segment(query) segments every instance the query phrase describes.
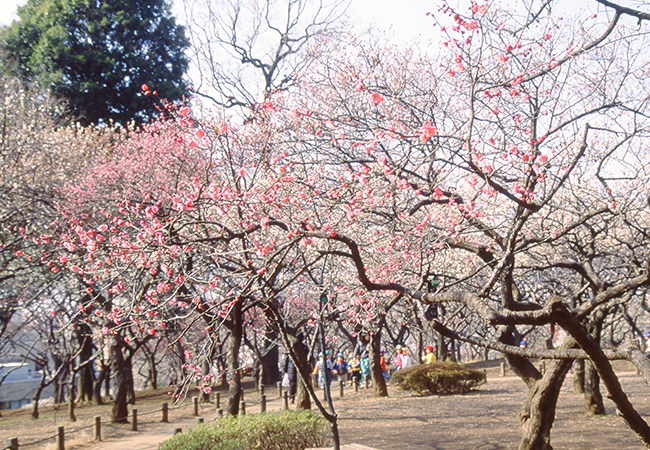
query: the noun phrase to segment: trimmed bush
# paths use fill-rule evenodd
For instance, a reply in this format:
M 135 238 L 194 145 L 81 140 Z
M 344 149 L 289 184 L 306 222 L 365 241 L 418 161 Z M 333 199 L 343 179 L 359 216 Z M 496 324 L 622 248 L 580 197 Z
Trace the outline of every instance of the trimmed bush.
M 158 450 L 303 450 L 308 447 L 321 447 L 331 445 L 331 440 L 329 430 L 329 423 L 319 414 L 308 410 L 304 411 L 284 411 L 280 413 L 249 414 L 237 417 L 228 417 L 212 422 L 198 424 L 185 434 L 178 434 L 159 445 Z
M 427 394 L 461 394 L 466 393 L 486 382 L 486 374 L 482 371 L 468 368 L 460 364 L 452 362 L 435 362 L 430 364 L 417 365 L 407 369 L 400 370 L 393 375 L 393 378 L 398 384 L 401 389 L 414 391 L 422 395 Z

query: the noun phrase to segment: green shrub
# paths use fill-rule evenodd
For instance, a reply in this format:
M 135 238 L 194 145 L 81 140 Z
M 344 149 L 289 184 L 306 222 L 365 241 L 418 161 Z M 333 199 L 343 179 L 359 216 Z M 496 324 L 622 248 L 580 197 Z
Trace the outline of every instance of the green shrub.
M 430 364 L 417 365 L 407 369 L 400 370 L 393 375 L 393 378 L 398 384 L 401 389 L 414 391 L 420 394 L 462 394 L 470 391 L 482 384 L 486 382 L 486 376 L 483 371 L 467 368 L 460 364 L 452 362 L 435 362 Z
M 320 415 L 311 411 L 284 411 L 280 413 L 249 414 L 237 417 L 228 417 L 212 422 L 199 424 L 184 434 L 178 434 L 159 445 L 158 450 L 303 450 L 308 447 L 321 447 L 331 445 L 328 422 Z

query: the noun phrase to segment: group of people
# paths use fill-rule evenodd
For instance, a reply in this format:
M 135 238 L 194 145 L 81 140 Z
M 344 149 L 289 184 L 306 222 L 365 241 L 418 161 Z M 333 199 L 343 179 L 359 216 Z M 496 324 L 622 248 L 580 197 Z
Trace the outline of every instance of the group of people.
M 324 359 L 322 351 L 319 353 L 317 362 L 312 373 L 317 376 L 319 386 L 322 390 L 327 382 L 329 386 L 335 377 L 340 381 L 349 381 L 351 386 L 356 382 L 363 388 L 366 384 L 371 386 L 371 379 L 369 359 L 370 353 L 370 338 L 368 334 L 360 335 L 353 352 L 348 361 L 345 360 L 344 354 L 339 352 L 333 362 L 330 356 L 330 352 L 326 350 Z M 297 369 L 287 354 L 283 368 L 284 377 L 283 384 L 288 384 L 290 398 L 292 403 L 296 393 Z M 406 346 L 397 345 L 395 349 L 396 353 L 394 360 L 396 370 L 406 369 L 413 365 L 413 360 Z M 387 368 L 387 363 L 383 351 L 380 351 L 380 366 L 385 379 L 390 380 Z M 424 347 L 426 352 L 424 363 L 431 363 L 436 360 L 433 346 Z

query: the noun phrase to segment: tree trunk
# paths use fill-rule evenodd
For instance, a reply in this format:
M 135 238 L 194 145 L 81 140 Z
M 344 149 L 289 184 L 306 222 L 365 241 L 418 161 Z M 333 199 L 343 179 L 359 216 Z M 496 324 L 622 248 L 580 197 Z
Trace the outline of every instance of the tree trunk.
M 69 380 L 69 389 L 68 412 L 68 417 L 70 421 L 74 422 L 76 421 L 75 408 L 75 401 L 76 393 L 75 386 L 76 372 L 73 370 L 71 370 Z
M 265 341 L 269 344 L 261 353 L 260 361 L 261 365 L 261 385 L 274 384 L 280 380 L 279 365 L 279 352 L 278 345 L 274 343 L 278 341 L 278 333 L 276 329 L 268 323 L 265 330 Z
M 61 358 L 55 356 L 53 357 L 54 363 L 55 371 L 59 371 L 57 375 L 54 382 L 55 388 L 55 403 L 60 404 L 66 402 L 65 393 L 67 382 L 65 381 L 69 374 L 67 365 L 60 371 L 57 370 L 65 363 Z
M 584 394 L 585 378 L 585 364 L 584 360 L 580 359 L 575 361 L 573 367 L 573 372 L 574 376 L 573 383 L 573 394 Z
M 572 360 L 558 360 L 552 362 L 543 377 L 529 386 L 529 393 L 519 415 L 519 419 L 522 430 L 522 439 L 518 450 L 553 450 L 550 441 L 550 433 L 554 420 L 558 396 L 565 377 L 571 366 Z
M 136 404 L 136 397 L 134 388 L 133 365 L 132 363 L 133 359 L 133 354 L 130 354 L 125 360 L 125 370 L 124 375 L 126 376 L 127 392 L 127 404 L 134 405 Z
M 149 382 L 152 390 L 158 390 L 157 385 L 158 373 L 155 358 L 155 354 L 148 354 L 149 374 Z
M 211 355 L 207 355 L 210 357 L 205 359 L 202 364 L 202 373 L 203 377 L 209 376 L 211 372 L 211 359 L 212 361 Z M 201 393 L 200 397 L 202 403 L 210 403 L 210 392 L 206 392 L 203 388 L 203 381 L 201 387 Z
M 39 410 L 38 408 L 41 394 L 46 385 L 45 381 L 46 377 L 44 369 L 43 374 L 40 382 L 33 395 L 33 399 L 32 416 L 33 419 L 39 419 Z
M 381 338 L 381 326 L 378 331 L 370 335 L 369 349 L 371 379 L 373 384 L 373 397 L 388 397 L 387 387 L 380 364 Z
M 113 398 L 111 396 L 110 389 L 112 376 L 111 372 L 110 363 L 107 368 L 107 374 L 104 380 L 104 399 L 109 399 Z
M 81 365 L 92 357 L 93 353 L 92 332 L 89 326 L 83 322 L 79 324 L 75 330 L 80 349 L 78 359 L 78 363 L 81 368 L 78 377 L 78 396 L 77 401 L 91 401 L 93 397 L 93 384 L 95 376 L 92 362 L 81 366 Z
M 450 345 L 450 349 L 451 361 L 454 362 L 459 362 L 457 361 L 456 352 L 456 343 L 455 339 L 451 339 Z
M 239 366 L 239 354 L 241 346 L 243 334 L 243 327 L 242 300 L 237 300 L 231 311 L 232 326 L 231 331 L 230 346 L 227 357 L 228 373 L 230 380 L 229 388 L 228 415 L 237 416 L 239 412 L 240 401 L 241 397 L 241 380 Z
M 114 423 L 128 423 L 128 407 L 127 398 L 129 386 L 128 385 L 128 370 L 122 350 L 122 347 L 117 337 L 110 337 L 110 349 L 111 371 L 114 377 L 114 383 L 116 391 L 115 398 L 111 414 L 111 421 Z
M 585 367 L 584 372 L 584 408 L 586 416 L 604 415 L 605 411 L 603 400 L 600 390 L 600 378 L 593 364 L 588 359 L 583 362 Z
M 290 337 L 292 348 L 297 358 L 299 367 L 296 368 L 298 372 L 309 373 L 311 372 L 308 359 L 308 350 L 304 343 L 298 339 Z M 307 389 L 300 376 L 298 376 L 297 382 L 296 405 L 297 410 L 306 410 L 311 409 L 311 400 L 309 392 Z M 311 385 L 311 377 L 308 377 L 307 382 Z
M 444 336 L 439 333 L 438 333 L 437 358 L 438 361 L 445 361 L 447 357 L 447 348 L 446 341 L 444 337 Z
M 102 366 L 99 374 L 93 385 L 93 405 L 102 405 L 104 404 L 101 393 L 101 389 L 104 382 L 108 376 L 109 372 L 109 367 L 102 362 Z

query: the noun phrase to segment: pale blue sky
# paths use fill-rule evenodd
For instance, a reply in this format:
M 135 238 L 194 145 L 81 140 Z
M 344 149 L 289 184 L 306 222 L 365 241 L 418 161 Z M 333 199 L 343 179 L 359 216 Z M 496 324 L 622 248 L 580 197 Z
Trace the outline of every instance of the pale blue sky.
M 424 0 L 353 0 L 348 11 L 350 21 L 357 24 L 360 30 L 365 29 L 372 25 L 378 30 L 388 30 L 391 26 L 397 40 L 403 42 L 413 40 L 426 35 L 432 28 L 432 19 L 425 16 L 426 12 L 432 8 L 436 9 L 435 2 Z M 6 25 L 16 18 L 16 10 L 18 6 L 24 4 L 27 0 L 0 0 L 0 25 Z
M 17 6 L 24 4 L 26 0 L 2 0 L 0 3 L 0 25 L 5 25 L 10 24 L 12 20 L 17 18 L 16 12 Z

